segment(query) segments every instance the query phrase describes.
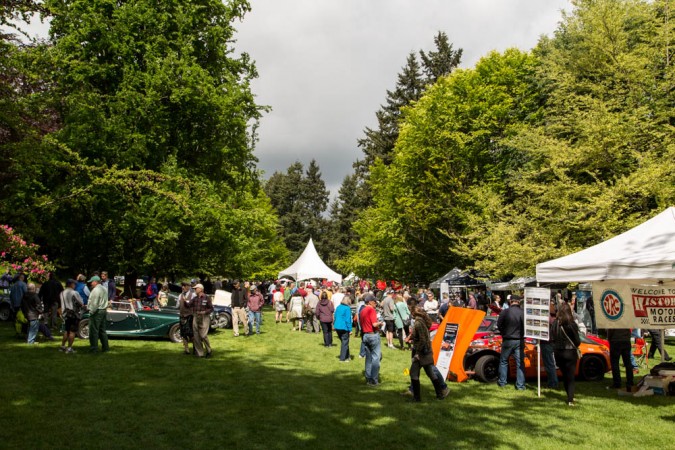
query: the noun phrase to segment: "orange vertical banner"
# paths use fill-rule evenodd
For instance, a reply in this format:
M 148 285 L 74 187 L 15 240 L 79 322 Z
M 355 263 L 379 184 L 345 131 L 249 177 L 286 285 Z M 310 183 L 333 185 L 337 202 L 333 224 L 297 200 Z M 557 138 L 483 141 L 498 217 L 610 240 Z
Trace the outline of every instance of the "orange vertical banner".
M 454 344 L 454 349 L 450 363 L 448 375 L 448 379 L 460 382 L 466 381 L 468 377 L 464 370 L 463 360 L 471 342 L 485 315 L 485 312 L 478 310 L 456 307 L 450 307 L 438 329 L 432 341 L 432 348 L 434 356 L 434 361 L 438 362 L 439 354 L 444 343 L 445 332 L 449 325 L 447 324 L 456 325 L 456 336 L 453 343 L 445 342 L 445 347 Z

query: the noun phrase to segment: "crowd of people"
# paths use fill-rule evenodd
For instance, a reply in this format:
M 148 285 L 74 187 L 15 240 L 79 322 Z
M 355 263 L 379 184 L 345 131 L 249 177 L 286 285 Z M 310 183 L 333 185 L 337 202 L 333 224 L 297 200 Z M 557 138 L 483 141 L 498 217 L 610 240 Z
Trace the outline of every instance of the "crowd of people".
M 241 322 L 245 336 L 261 333 L 263 305 L 270 304 L 275 312 L 275 324 L 291 323 L 291 330 L 322 334 L 324 347 L 333 347 L 334 331 L 340 342 L 339 362 L 353 361 L 349 350 L 350 336 L 361 337 L 359 357 L 365 360 L 364 378 L 367 385 L 378 387 L 383 340 L 387 348 L 411 351 L 410 387 L 403 393 L 420 402 L 420 375 L 422 368 L 433 384 L 438 399 L 444 399 L 449 392 L 445 381 L 434 365 L 429 336 L 452 306 L 479 309 L 498 316 L 497 325 L 502 337 L 498 385 L 506 386 L 510 356 L 514 358 L 516 369 L 516 389 L 525 390 L 524 355 L 524 316 L 519 295 L 511 294 L 503 301 L 498 293 L 489 296 L 482 292 L 467 292 L 465 298 L 456 293 L 443 293 L 440 302 L 430 289 L 415 289 L 405 286 L 378 290 L 362 283 L 349 287 L 326 284 L 233 281 L 227 285 L 220 280 L 209 285 L 210 292 L 197 280 L 181 282 L 182 293 L 177 297 L 184 354 L 208 359 L 214 354 L 208 335 L 213 305 L 210 293 L 223 286 L 230 291 L 234 338 L 239 336 Z M 116 285 L 106 272 L 94 272 L 89 279 L 82 274 L 66 281 L 65 288 L 51 273 L 39 289 L 33 282 L 26 283 L 24 272 L 18 271 L 15 275 L 3 274 L 2 281 L 9 289 L 10 302 L 18 324 L 22 324 L 29 344 L 35 345 L 40 332 L 50 341 L 61 314 L 63 335 L 59 351 L 74 353 L 73 345 L 83 313 L 89 311 L 89 351 L 95 353 L 109 351 L 106 327 L 106 311 L 110 302 L 118 296 Z M 550 302 L 549 341 L 541 341 L 542 357 L 549 387 L 558 388 L 557 367 L 560 371 L 569 406 L 574 406 L 574 377 L 579 357 L 580 329 L 585 334 L 585 327 L 575 311 L 575 296 L 565 300 L 559 291 Z M 621 388 L 620 358 L 626 368 L 626 388 L 630 391 L 633 385 L 633 372 L 636 368 L 631 353 L 631 330 L 608 330 L 613 387 Z M 143 302 L 149 309 L 166 307 L 168 299 L 168 284 L 157 285 L 155 278 L 150 278 L 144 291 Z M 659 346 L 659 334 L 652 329 L 651 358 Z M 662 359 L 671 360 L 665 350 Z

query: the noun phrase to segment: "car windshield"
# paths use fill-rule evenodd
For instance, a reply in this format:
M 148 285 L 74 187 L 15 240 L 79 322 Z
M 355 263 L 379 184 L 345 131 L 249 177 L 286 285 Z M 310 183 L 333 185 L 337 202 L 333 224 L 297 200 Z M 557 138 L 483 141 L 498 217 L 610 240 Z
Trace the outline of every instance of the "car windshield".
M 480 332 L 492 331 L 494 327 L 496 320 L 492 318 L 484 318 L 481 323 L 478 329 L 479 333 Z

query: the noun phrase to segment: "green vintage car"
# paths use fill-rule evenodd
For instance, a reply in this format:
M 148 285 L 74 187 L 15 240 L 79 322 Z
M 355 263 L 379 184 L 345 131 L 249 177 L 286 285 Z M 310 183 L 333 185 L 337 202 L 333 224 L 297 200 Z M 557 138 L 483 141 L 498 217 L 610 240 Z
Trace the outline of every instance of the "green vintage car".
M 168 337 L 171 341 L 176 343 L 181 342 L 179 316 L 177 310 L 144 310 L 140 300 L 124 300 L 120 301 L 111 301 L 107 310 L 107 334 L 111 336 L 134 337 Z M 85 313 L 79 325 L 78 336 L 83 339 L 89 339 L 89 314 Z

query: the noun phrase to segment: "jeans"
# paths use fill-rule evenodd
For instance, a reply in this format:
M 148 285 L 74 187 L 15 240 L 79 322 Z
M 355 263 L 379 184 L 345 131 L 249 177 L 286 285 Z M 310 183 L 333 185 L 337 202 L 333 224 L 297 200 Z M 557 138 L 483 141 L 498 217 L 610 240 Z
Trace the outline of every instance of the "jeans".
M 350 338 L 350 331 L 344 330 L 335 330 L 341 342 L 340 356 L 339 357 L 340 361 L 350 360 L 349 342 Z
M 558 379 L 556 369 L 556 361 L 554 355 L 554 351 L 552 343 L 548 341 L 540 341 L 541 348 L 541 352 L 544 365 L 547 376 L 547 383 L 548 387 L 553 388 L 557 388 L 558 384 Z
M 367 382 L 371 384 L 379 384 L 379 376 L 381 353 L 381 341 L 378 333 L 367 333 L 363 335 L 363 342 L 365 349 L 366 358 L 365 363 L 365 377 Z
M 30 344 L 34 344 L 36 340 L 39 328 L 39 320 L 31 320 L 30 322 L 29 320 L 28 334 L 27 343 Z
M 253 325 L 254 321 L 255 323 L 256 329 L 256 333 L 259 334 L 260 333 L 260 329 L 261 321 L 262 316 L 260 311 L 255 312 L 253 311 L 249 311 L 248 314 L 248 333 L 252 335 Z
M 330 322 L 321 322 L 321 327 L 323 332 L 324 344 L 327 347 L 332 346 L 332 323 Z
M 504 386 L 507 384 L 508 364 L 509 355 L 513 354 L 516 365 L 516 389 L 520 390 L 525 389 L 525 378 L 523 360 L 523 341 L 516 339 L 503 339 L 500 358 L 498 386 Z

